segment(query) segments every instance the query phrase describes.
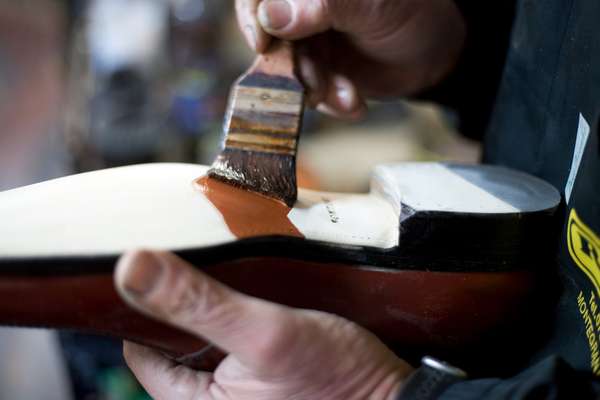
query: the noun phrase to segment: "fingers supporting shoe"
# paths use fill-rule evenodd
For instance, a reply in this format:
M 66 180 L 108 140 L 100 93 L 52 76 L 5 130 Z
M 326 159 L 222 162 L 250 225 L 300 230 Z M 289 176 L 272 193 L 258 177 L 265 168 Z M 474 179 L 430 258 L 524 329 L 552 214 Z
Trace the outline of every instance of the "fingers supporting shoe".
M 142 251 L 135 251 L 126 254 L 119 260 L 115 276 L 118 291 L 128 303 L 142 312 L 204 338 L 249 365 L 257 366 L 270 363 L 270 355 L 281 347 L 277 343 L 287 340 L 284 331 L 293 330 L 294 311 L 285 307 L 247 296 L 234 291 L 201 272 L 174 255 L 169 253 Z
M 201 399 L 212 399 L 209 389 L 212 381 L 212 373 L 194 371 L 174 363 L 152 349 L 126 341 L 123 346 L 123 354 L 126 362 L 138 380 L 150 395 L 156 400 L 179 399 L 192 399 L 202 395 Z

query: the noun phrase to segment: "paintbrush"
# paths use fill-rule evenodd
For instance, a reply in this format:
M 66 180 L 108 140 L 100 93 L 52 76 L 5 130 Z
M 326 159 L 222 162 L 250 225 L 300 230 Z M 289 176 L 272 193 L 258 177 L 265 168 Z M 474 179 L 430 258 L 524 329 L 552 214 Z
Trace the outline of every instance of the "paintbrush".
M 296 154 L 304 104 L 304 88 L 295 74 L 295 64 L 292 44 L 284 41 L 274 41 L 266 52 L 258 56 L 251 68 L 237 80 L 231 90 L 228 107 L 224 122 L 224 136 L 222 150 L 213 163 L 208 173 L 210 177 L 283 201 L 289 206 L 293 205 L 297 197 L 296 166 Z

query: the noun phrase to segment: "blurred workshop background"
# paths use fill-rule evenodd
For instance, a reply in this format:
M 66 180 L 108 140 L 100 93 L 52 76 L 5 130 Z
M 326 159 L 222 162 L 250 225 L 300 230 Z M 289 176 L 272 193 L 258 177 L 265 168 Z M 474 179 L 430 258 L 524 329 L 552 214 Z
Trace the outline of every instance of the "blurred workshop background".
M 0 191 L 70 174 L 132 163 L 171 161 L 210 164 L 218 150 L 223 114 L 230 84 L 251 63 L 252 55 L 243 42 L 235 24 L 232 0 L 0 0 Z M 301 186 L 332 191 L 367 191 L 370 170 L 377 163 L 405 160 L 454 160 L 478 162 L 480 146 L 457 135 L 452 126 L 452 115 L 431 105 L 399 101 L 388 103 L 371 103 L 368 119 L 359 123 L 340 122 L 310 112 L 306 113 L 299 155 L 299 173 Z M 84 399 L 139 400 L 149 398 L 136 384 L 122 362 L 120 342 L 111 339 L 91 337 L 79 334 L 5 328 L 0 330 L 0 399 Z

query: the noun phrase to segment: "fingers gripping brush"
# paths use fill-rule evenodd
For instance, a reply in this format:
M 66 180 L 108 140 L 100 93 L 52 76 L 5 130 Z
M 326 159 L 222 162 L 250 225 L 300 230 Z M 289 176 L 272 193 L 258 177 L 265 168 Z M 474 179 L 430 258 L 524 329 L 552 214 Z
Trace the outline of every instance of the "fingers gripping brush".
M 295 74 L 293 49 L 291 43 L 282 41 L 274 41 L 266 53 L 259 55 L 250 69 L 238 79 L 232 88 L 224 123 L 223 150 L 217 157 L 208 173 L 210 177 L 283 201 L 289 206 L 293 205 L 297 197 L 296 168 L 296 155 L 304 103 L 304 88 Z

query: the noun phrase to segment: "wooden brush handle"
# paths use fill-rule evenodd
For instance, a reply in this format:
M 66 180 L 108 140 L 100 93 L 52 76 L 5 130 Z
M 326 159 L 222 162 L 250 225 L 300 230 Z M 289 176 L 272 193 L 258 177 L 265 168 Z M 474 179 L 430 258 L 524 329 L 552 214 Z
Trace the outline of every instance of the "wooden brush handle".
M 297 80 L 295 69 L 295 61 L 294 46 L 290 41 L 274 40 L 266 52 L 259 55 L 254 63 L 248 71 L 249 74 L 256 73 L 261 73 L 274 76 L 282 76 Z

